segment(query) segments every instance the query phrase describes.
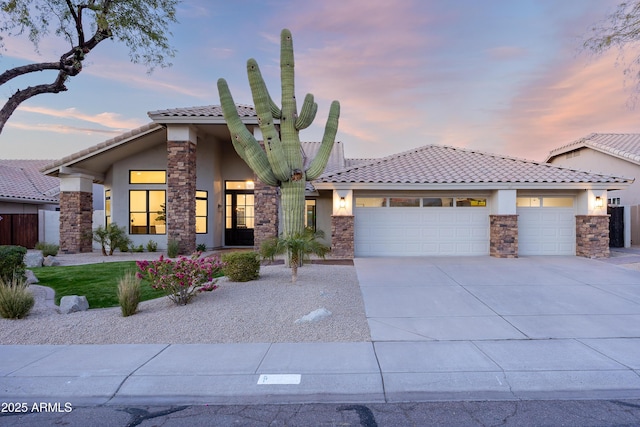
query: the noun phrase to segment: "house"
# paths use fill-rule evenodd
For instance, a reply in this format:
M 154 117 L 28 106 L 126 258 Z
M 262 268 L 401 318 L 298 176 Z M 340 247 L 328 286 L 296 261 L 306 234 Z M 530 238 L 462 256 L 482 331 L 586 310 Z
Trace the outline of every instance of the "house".
M 56 211 L 58 209 L 59 179 L 41 174 L 40 169 L 52 160 L 0 160 L 0 245 L 19 245 L 32 249 L 38 241 L 56 240 L 59 230 Z
M 345 159 L 342 143 L 336 142 L 324 175 L 307 186 L 306 225 L 325 231 L 334 257 L 398 255 L 491 255 L 501 257 L 543 254 L 577 255 L 591 257 L 608 256 L 608 219 L 603 201 L 607 199 L 607 191 L 627 188 L 634 180 L 561 168 L 556 166 L 446 146 L 430 145 L 379 159 Z M 171 239 L 179 241 L 183 251 L 188 253 L 201 243 L 208 248 L 229 247 L 251 247 L 278 233 L 278 189 L 261 184 L 235 151 L 219 105 L 155 111 L 148 113 L 153 122 L 48 165 L 43 173 L 60 178 L 60 250 L 69 253 L 91 251 L 91 243 L 83 239 L 83 232 L 90 228 L 91 182 L 104 183 L 106 222 L 125 226 L 135 246 L 154 240 L 162 249 Z M 255 111 L 252 106 L 238 105 L 239 116 L 259 141 L 261 136 Z M 319 143 L 303 143 L 303 158 L 312 160 Z
M 607 134 L 593 133 L 587 136 L 555 149 L 551 151 L 545 161 L 558 166 L 588 170 L 605 174 L 612 174 L 636 178 L 640 175 L 640 134 Z M 607 197 L 609 206 L 624 206 L 626 230 L 626 239 L 625 246 L 636 245 L 640 244 L 640 181 L 636 180 L 627 188 L 609 192 Z

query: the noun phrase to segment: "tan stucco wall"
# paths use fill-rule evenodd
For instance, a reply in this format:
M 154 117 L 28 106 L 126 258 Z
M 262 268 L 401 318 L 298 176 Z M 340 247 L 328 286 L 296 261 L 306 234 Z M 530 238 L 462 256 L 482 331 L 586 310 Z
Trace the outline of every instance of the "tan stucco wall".
M 608 191 L 607 197 L 610 198 L 620 197 L 620 205 L 635 205 L 640 204 L 640 166 L 625 160 L 614 157 L 589 148 L 584 148 L 579 151 L 579 155 L 568 158 L 564 154 L 551 160 L 552 164 L 559 166 L 588 171 L 608 175 L 619 176 L 629 178 L 636 178 L 635 182 L 625 190 L 613 191 Z

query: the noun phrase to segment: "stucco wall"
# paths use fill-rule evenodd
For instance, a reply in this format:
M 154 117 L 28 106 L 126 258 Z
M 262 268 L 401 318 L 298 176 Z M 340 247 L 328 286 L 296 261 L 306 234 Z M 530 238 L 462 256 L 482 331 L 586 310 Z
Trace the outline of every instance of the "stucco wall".
M 582 148 L 577 156 L 571 155 L 569 158 L 564 154 L 551 160 L 552 164 L 559 166 L 588 171 L 607 175 L 620 176 L 630 178 L 635 178 L 636 180 L 627 190 L 613 191 L 608 191 L 607 198 L 615 198 L 620 197 L 620 205 L 635 205 L 640 204 L 640 166 L 625 160 L 621 159 L 587 148 Z

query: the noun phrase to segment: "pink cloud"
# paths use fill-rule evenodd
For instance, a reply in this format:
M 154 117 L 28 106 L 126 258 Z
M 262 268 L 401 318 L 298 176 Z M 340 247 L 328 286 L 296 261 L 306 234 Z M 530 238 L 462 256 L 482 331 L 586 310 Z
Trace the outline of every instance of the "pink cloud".
M 120 114 L 108 112 L 101 113 L 93 115 L 83 113 L 73 108 L 59 110 L 43 107 L 36 107 L 25 105 L 21 105 L 18 109 L 19 111 L 46 115 L 52 117 L 79 120 L 99 124 L 106 127 L 114 129 L 114 132 L 121 132 L 128 129 L 139 127 L 145 123 L 137 119 L 133 119 L 123 118 Z

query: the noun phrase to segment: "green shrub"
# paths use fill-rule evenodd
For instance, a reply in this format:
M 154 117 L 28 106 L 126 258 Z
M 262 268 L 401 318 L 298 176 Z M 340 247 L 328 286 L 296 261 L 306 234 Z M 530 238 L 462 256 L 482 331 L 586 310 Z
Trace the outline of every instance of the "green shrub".
M 179 245 L 180 245 L 179 241 L 174 239 L 170 239 L 169 241 L 168 239 L 167 253 L 168 257 L 173 258 L 177 257 L 179 253 Z
M 0 246 L 0 280 L 10 281 L 14 276 L 20 278 L 24 276 L 25 270 L 24 258 L 27 252 L 26 248 L 19 246 Z
M 12 279 L 0 279 L 0 316 L 9 319 L 19 319 L 26 316 L 35 304 L 35 300 L 24 279 L 14 276 Z
M 117 248 L 124 252 L 128 252 L 128 246 L 131 242 L 124 227 L 120 227 L 115 223 L 111 223 L 105 227 L 101 226 L 97 227 L 91 234 L 94 241 L 100 243 L 103 256 L 104 255 L 113 255 L 114 250 Z M 109 248 L 109 252 L 107 254 L 107 247 Z
M 206 252 L 207 246 L 206 248 L 206 244 L 202 243 L 196 246 L 196 251 L 199 252 Z
M 55 256 L 57 255 L 59 250 L 59 246 L 54 244 L 50 244 L 45 242 L 37 242 L 35 248 L 36 249 L 42 251 L 42 253 L 44 257 L 51 256 Z
M 141 299 L 141 282 L 133 272 L 128 272 L 120 279 L 118 287 L 118 299 L 123 317 L 127 317 L 134 314 L 137 310 L 138 305 Z
M 144 252 L 144 248 L 142 244 L 141 244 L 137 246 L 132 245 L 130 249 L 131 249 L 131 251 L 136 253 L 140 253 Z
M 222 261 L 226 264 L 223 268 L 223 274 L 229 278 L 229 280 L 236 282 L 244 282 L 257 279 L 259 277 L 260 263 L 260 258 L 257 252 L 249 251 L 251 252 L 235 252 L 227 253 L 222 255 Z
M 148 252 L 156 252 L 157 250 L 157 244 L 155 241 L 151 240 L 147 243 L 146 247 Z

